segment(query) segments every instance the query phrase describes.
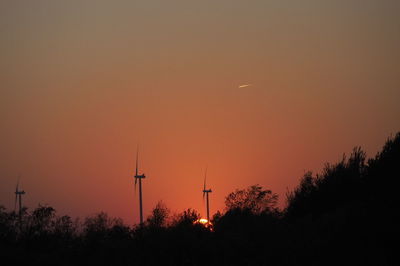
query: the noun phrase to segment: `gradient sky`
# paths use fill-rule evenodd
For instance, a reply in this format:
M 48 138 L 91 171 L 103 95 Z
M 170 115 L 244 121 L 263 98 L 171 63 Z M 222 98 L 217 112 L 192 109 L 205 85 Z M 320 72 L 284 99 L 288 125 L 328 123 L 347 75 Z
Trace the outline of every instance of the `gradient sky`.
M 325 162 L 336 162 L 356 145 L 361 145 L 370 157 L 375 155 L 389 136 L 400 130 L 400 1 L 367 0 L 353 1 L 236 1 L 232 0 L 204 1 L 28 1 L 0 1 L 0 205 L 13 209 L 15 184 L 20 173 L 22 188 L 28 192 L 24 197 L 25 205 L 32 209 L 39 204 L 51 204 L 61 215 L 86 216 L 103 210 L 132 224 L 138 221 L 138 199 L 134 198 L 133 179 L 136 145 L 141 147 L 141 168 L 148 176 L 143 183 L 145 216 L 160 199 L 175 212 L 191 207 L 205 215 L 202 193 L 203 171 L 208 164 L 208 180 L 213 192 L 211 196 L 211 213 L 224 208 L 224 197 L 231 191 L 257 183 L 278 193 L 283 207 L 286 189 L 294 187 L 306 170 L 319 171 Z M 241 84 L 253 84 L 240 89 Z

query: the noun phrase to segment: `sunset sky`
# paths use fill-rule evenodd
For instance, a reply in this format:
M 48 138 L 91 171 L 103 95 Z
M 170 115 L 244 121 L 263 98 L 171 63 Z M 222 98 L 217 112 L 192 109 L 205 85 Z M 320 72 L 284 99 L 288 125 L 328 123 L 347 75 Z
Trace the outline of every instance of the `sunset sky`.
M 14 192 L 17 179 L 21 174 L 21 187 L 28 193 L 23 197 L 24 205 L 32 209 L 40 203 L 52 205 L 59 213 L 82 217 L 102 211 L 124 219 L 127 224 L 138 223 L 138 200 L 134 193 L 135 148 L 140 145 L 140 168 L 148 177 L 143 180 L 144 206 L 145 217 L 160 199 L 175 213 L 193 207 L 205 216 L 205 206 L 202 200 L 203 171 L 208 167 L 208 184 L 213 191 L 210 195 L 211 213 L 224 209 L 224 197 L 231 191 L 258 183 L 280 195 L 280 206 L 284 206 L 286 190 L 294 188 L 306 170 L 320 171 L 325 162 L 337 162 L 344 153 L 349 154 L 354 146 L 361 145 L 371 157 L 381 148 L 387 138 L 400 130 L 400 0 L 295 1 L 240 1 L 230 0 L 208 1 L 0 1 L 0 204 L 12 210 L 14 206 Z

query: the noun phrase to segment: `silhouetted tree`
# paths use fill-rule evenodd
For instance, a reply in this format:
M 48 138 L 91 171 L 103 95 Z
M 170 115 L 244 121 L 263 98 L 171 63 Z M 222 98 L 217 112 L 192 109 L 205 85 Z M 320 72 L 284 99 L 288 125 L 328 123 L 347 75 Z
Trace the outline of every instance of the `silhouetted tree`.
M 311 171 L 305 173 L 300 182 L 299 186 L 292 191 L 289 191 L 286 195 L 287 204 L 286 213 L 292 216 L 297 216 L 303 213 L 307 213 L 311 211 L 313 202 L 312 201 L 313 194 L 316 190 L 315 178 L 312 175 Z
M 196 210 L 190 208 L 186 210 L 185 209 L 182 213 L 175 215 L 172 219 L 172 226 L 176 227 L 177 226 L 188 226 L 186 225 L 192 226 L 196 220 L 200 219 L 201 216 L 200 215 Z
M 155 207 L 152 211 L 151 215 L 147 218 L 146 222 L 148 226 L 153 227 L 163 227 L 167 225 L 167 220 L 169 216 L 170 211 L 162 201 L 159 201 Z
M 347 161 L 345 154 L 340 162 L 332 165 L 327 163 L 321 174 L 314 177 L 311 172 L 307 172 L 301 180 L 299 186 L 292 191 L 287 193 L 287 204 L 286 213 L 287 217 L 298 217 L 308 215 L 319 215 L 327 210 L 331 210 L 344 205 L 351 201 L 358 201 L 362 197 L 363 175 L 365 171 L 365 152 L 357 146 L 354 150 Z
M 371 203 L 375 206 L 379 205 L 380 207 L 387 206 L 398 207 L 400 202 L 400 198 L 396 196 L 399 192 L 398 185 L 400 177 L 400 131 L 396 136 L 387 140 L 382 150 L 373 158 L 368 160 L 368 167 L 366 173 L 366 184 L 369 198 Z
M 278 199 L 278 195 L 274 193 L 270 190 L 265 190 L 257 184 L 250 187 L 246 189 L 238 190 L 229 194 L 225 199 L 226 211 L 237 209 L 243 210 L 247 210 L 253 213 L 258 214 L 264 212 L 269 212 L 274 211 Z
M 212 223 L 215 224 L 213 223 L 218 223 L 218 222 L 221 218 L 223 215 L 219 210 L 213 215 L 213 216 L 211 220 Z
M 5 208 L 5 207 L 0 205 L 0 241 L 7 241 L 5 242 L 13 241 L 16 235 L 16 222 L 17 218 L 15 212 L 7 212 Z
M 83 225 L 83 231 L 87 240 L 92 241 L 104 241 L 109 238 L 110 238 L 117 232 L 123 231 L 124 233 L 126 227 L 123 222 L 120 218 L 112 218 L 108 216 L 106 212 L 101 212 L 93 216 L 86 218 Z
M 74 221 L 70 216 L 66 215 L 60 217 L 56 217 L 56 220 L 55 218 L 53 224 L 54 230 L 54 234 L 64 239 L 67 238 L 72 238 L 76 236 L 78 232 L 78 221 L 76 220 Z
M 21 213 L 23 213 L 22 217 L 23 217 L 21 226 L 19 224 L 19 220 L 18 218 L 16 224 L 20 230 L 19 229 L 18 237 L 28 239 L 31 241 L 38 241 L 44 244 L 48 244 L 50 243 L 45 243 L 45 239 L 48 239 L 53 232 L 53 224 L 55 217 L 55 209 L 49 206 L 44 206 L 39 204 L 39 206 L 30 213 L 26 209 Z

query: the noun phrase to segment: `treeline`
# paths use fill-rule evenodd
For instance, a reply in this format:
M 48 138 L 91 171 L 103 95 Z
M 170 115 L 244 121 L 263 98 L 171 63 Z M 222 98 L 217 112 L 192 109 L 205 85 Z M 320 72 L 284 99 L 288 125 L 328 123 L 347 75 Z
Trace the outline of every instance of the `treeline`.
M 315 174 L 308 172 L 302 177 L 298 186 L 286 195 L 286 208 L 280 211 L 277 207 L 278 195 L 257 185 L 230 193 L 226 198 L 224 211 L 216 213 L 212 219 L 213 227 L 208 228 L 196 222 L 200 217 L 197 211 L 189 209 L 179 214 L 172 215 L 167 207 L 161 202 L 157 204 L 143 226 L 128 227 L 121 219 L 109 217 L 105 212 L 86 218 L 82 221 L 75 220 L 68 216 L 58 216 L 51 206 L 40 206 L 32 211 L 22 209 L 21 220 L 17 214 L 0 207 L 0 262 L 8 262 L 2 265 L 32 264 L 49 265 L 204 265 L 399 265 L 399 256 L 396 251 L 400 228 L 398 181 L 400 177 L 400 132 L 394 137 L 389 139 L 381 150 L 375 157 L 367 159 L 364 151 L 359 147 L 355 148 L 349 157 L 345 157 L 335 164 L 327 164 L 321 173 Z

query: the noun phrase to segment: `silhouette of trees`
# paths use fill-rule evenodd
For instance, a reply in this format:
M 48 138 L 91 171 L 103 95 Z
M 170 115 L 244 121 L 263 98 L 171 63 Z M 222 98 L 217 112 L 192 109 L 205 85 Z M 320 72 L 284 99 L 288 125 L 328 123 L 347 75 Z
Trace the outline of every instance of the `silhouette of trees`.
M 223 215 L 219 210 L 213 215 L 213 216 L 211 220 L 211 221 L 213 224 L 218 223 L 218 222 L 221 218 Z
M 365 153 L 360 147 L 355 147 L 348 160 L 344 154 L 341 161 L 332 165 L 327 163 L 321 174 L 313 176 L 311 172 L 306 172 L 300 182 L 299 186 L 292 191 L 287 193 L 287 202 L 286 215 L 289 217 L 296 217 L 308 215 L 317 216 L 326 211 L 334 209 L 342 205 L 346 204 L 350 201 L 357 200 L 362 197 L 363 175 L 366 169 L 365 160 Z
M 14 212 L 10 213 L 6 211 L 5 207 L 0 205 L 0 240 L 9 241 L 13 240 L 14 237 L 16 233 L 16 216 Z
M 316 190 L 316 181 L 311 172 L 306 172 L 302 178 L 301 178 L 299 186 L 292 191 L 288 192 L 286 196 L 287 202 L 286 214 L 289 216 L 299 216 L 306 213 L 310 213 L 314 207 L 312 207 L 313 201 L 311 200 Z
M 55 209 L 49 206 L 45 206 L 39 205 L 31 214 L 27 220 L 27 230 L 29 235 L 33 237 L 42 237 L 42 236 L 50 234 L 53 230 L 55 215 Z
M 174 216 L 171 223 L 173 227 L 186 226 L 193 226 L 194 222 L 201 218 L 200 213 L 199 214 L 196 210 L 189 208 L 188 209 L 179 214 Z
M 250 187 L 246 189 L 238 190 L 229 194 L 225 200 L 226 210 L 228 211 L 238 209 L 245 211 L 247 210 L 255 214 L 259 214 L 263 212 L 269 212 L 274 211 L 278 199 L 278 195 L 271 192 L 271 190 L 265 190 L 257 184 Z
M 111 228 L 114 224 L 117 224 L 121 222 L 120 220 L 115 220 L 111 218 L 109 218 L 108 214 L 104 212 L 100 212 L 100 213 L 93 215 L 95 216 L 88 217 L 85 219 L 84 224 L 84 232 L 87 234 L 95 233 L 100 232 L 105 232 Z
M 168 224 L 167 223 L 169 217 L 170 211 L 162 201 L 159 201 L 155 207 L 152 211 L 152 214 L 147 218 L 146 222 L 148 226 L 153 227 L 164 227 Z
M 370 201 L 375 206 L 378 201 L 381 207 L 384 206 L 389 206 L 396 207 L 400 201 L 399 197 L 395 197 L 394 195 L 398 194 L 398 182 L 400 175 L 400 132 L 393 138 L 389 138 L 382 149 L 375 157 L 368 160 L 368 166 L 366 170 L 366 187 Z
M 93 216 L 86 218 L 83 224 L 83 232 L 86 240 L 90 242 L 95 242 L 100 243 L 110 239 L 126 238 L 130 232 L 129 227 L 125 226 L 121 218 L 112 218 L 108 216 L 106 212 L 101 212 Z
M 70 216 L 66 215 L 60 217 L 58 217 L 54 220 L 53 225 L 54 229 L 54 233 L 62 238 L 71 238 L 75 237 L 78 232 L 78 222 L 73 220 Z
M 310 173 L 306 173 L 302 179 L 299 186 L 287 194 L 287 207 L 285 211 L 285 217 L 292 233 L 289 237 L 297 242 L 298 250 L 302 251 L 304 247 L 311 248 L 321 253 L 320 261 L 327 257 L 335 258 L 331 263 L 342 263 L 338 258 L 345 259 L 350 264 L 357 264 L 372 265 L 376 264 L 393 265 L 393 259 L 397 257 L 393 247 L 390 242 L 396 239 L 392 236 L 400 234 L 397 224 L 400 220 L 398 214 L 397 179 L 400 173 L 400 133 L 394 138 L 389 138 L 381 152 L 367 162 L 365 154 L 359 147 L 354 148 L 348 160 L 345 156 L 340 162 L 333 165 L 327 164 L 321 174 L 314 176 Z M 336 250 L 334 257 L 332 250 Z

